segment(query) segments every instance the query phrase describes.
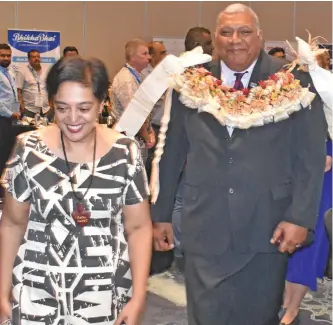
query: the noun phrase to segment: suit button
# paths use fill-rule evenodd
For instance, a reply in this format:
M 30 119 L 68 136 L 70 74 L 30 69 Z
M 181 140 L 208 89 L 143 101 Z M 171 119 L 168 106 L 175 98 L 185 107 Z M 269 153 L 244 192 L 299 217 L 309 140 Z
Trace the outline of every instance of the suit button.
M 230 187 L 229 192 L 230 194 L 234 194 L 234 190 L 231 188 Z
M 229 163 L 232 164 L 233 162 L 233 158 L 231 156 L 229 159 Z

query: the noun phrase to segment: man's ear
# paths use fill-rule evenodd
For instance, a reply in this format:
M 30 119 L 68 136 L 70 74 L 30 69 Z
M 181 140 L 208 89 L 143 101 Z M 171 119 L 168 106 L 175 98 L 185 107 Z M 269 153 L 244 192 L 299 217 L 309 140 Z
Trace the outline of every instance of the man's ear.
M 203 46 L 199 43 L 201 42 L 196 41 L 195 43 L 194 41 L 193 49 L 200 46 L 201 47 Z
M 258 36 L 262 43 L 263 39 L 263 31 L 262 30 L 258 30 L 257 33 Z

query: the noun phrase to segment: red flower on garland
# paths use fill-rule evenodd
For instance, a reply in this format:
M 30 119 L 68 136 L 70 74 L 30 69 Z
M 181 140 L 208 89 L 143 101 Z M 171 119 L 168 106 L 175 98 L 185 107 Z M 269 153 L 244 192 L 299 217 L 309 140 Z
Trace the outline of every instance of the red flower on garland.
M 273 74 L 269 76 L 269 79 L 275 81 L 276 83 L 279 79 L 279 78 L 276 74 Z
M 295 79 L 293 74 L 292 73 L 288 73 L 287 75 L 288 79 L 289 84 L 290 83 L 294 81 L 294 79 Z
M 258 84 L 262 89 L 265 89 L 266 88 L 266 84 L 265 81 L 259 81 Z
M 243 95 L 248 96 L 250 91 L 249 90 L 248 88 L 245 88 L 242 90 L 243 94 Z

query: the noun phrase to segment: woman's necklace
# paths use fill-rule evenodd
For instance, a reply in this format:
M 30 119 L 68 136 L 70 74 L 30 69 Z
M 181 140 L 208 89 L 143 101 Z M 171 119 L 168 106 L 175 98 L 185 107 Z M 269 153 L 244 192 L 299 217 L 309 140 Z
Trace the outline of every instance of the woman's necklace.
M 86 190 L 84 194 L 79 194 L 75 191 L 74 186 L 74 178 L 69 175 L 70 173 L 70 168 L 69 163 L 66 152 L 65 147 L 62 130 L 61 133 L 61 139 L 62 147 L 66 163 L 68 170 L 68 174 L 73 193 L 77 201 L 75 211 L 74 209 L 71 215 L 76 222 L 78 224 L 82 227 L 87 225 L 89 221 L 91 215 L 90 211 L 87 211 L 84 206 L 83 202 L 86 195 L 90 189 L 93 181 L 93 178 L 95 170 L 96 147 L 96 129 L 95 131 L 94 138 L 93 161 L 92 173 L 91 176 L 90 181 Z

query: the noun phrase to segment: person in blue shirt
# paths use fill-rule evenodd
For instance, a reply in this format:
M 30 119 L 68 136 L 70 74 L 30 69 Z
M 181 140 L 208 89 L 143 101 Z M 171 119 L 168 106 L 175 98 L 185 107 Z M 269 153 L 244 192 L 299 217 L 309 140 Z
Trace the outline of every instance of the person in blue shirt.
M 0 44 L 0 106 L 0 116 L 2 117 L 18 119 L 20 117 L 19 102 L 18 103 L 17 89 L 15 83 L 15 77 L 14 73 L 10 70 L 12 52 L 10 46 L 6 44 Z
M 14 73 L 10 69 L 12 53 L 10 46 L 7 44 L 0 44 L 0 176 L 2 173 L 2 171 L 9 156 L 11 148 L 10 133 L 12 121 L 20 118 L 20 105 L 18 99 Z M 2 193 L 0 188 L 0 199 L 3 197 Z

